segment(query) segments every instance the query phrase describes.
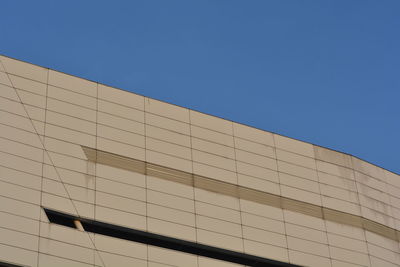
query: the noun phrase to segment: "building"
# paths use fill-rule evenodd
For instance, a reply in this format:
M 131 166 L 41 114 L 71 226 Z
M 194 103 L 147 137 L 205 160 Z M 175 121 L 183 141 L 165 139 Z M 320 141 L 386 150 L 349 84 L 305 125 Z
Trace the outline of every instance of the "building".
M 0 266 L 147 266 L 152 267 L 175 266 L 317 266 L 400 266 L 400 176 L 349 155 L 198 112 L 6 57 L 0 56 Z

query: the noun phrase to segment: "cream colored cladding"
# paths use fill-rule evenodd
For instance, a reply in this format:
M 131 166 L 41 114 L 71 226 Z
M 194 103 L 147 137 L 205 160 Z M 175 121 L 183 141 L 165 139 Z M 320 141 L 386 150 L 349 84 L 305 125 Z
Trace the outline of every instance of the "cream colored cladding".
M 31 266 L 241 266 L 236 264 L 91 233 L 50 223 L 42 208 L 48 208 L 77 216 L 281 261 L 308 266 L 400 266 L 400 176 L 349 155 L 162 102 L 6 57 L 0 56 L 0 237 L 0 262 Z

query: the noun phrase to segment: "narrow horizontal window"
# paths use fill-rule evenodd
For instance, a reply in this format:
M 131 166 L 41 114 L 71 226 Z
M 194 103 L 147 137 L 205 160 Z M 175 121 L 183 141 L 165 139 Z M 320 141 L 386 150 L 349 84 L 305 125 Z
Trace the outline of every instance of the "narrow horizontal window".
M 197 255 L 225 261 L 249 266 L 264 267 L 293 267 L 298 265 L 291 264 L 243 253 L 206 245 L 170 237 L 130 228 L 120 226 L 98 221 L 83 218 L 79 218 L 71 215 L 47 209 L 44 209 L 47 216 L 50 222 L 53 223 L 93 233 L 100 234 L 112 237 L 141 243 Z

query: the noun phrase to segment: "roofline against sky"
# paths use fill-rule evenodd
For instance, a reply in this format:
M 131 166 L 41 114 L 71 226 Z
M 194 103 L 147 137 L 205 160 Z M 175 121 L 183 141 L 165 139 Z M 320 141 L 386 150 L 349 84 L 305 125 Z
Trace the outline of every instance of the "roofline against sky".
M 316 144 L 310 142 L 295 138 L 287 136 L 282 134 L 267 130 L 258 128 L 254 126 L 239 122 L 219 116 L 218 116 L 201 111 L 196 110 L 188 107 L 182 106 L 162 100 L 155 98 L 146 96 L 139 93 L 134 92 L 110 85 L 109 85 L 96 81 L 61 71 L 47 67 L 42 66 L 38 64 L 33 63 L 6 55 L 0 53 L 0 56 L 6 57 L 15 60 L 33 65 L 42 68 L 55 71 L 66 75 L 71 76 L 82 79 L 99 84 L 123 91 L 131 93 L 148 98 L 150 98 L 167 104 L 194 111 L 210 116 L 218 118 L 235 123 L 256 129 L 262 131 L 267 132 L 288 138 L 306 143 L 319 147 L 350 156 L 368 163 L 399 176 L 400 174 L 393 171 L 387 169 L 381 166 L 371 162 L 349 153 Z

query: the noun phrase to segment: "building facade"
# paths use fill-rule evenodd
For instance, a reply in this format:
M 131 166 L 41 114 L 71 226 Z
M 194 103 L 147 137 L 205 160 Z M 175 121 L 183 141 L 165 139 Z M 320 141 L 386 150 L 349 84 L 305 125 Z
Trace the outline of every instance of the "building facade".
M 0 57 L 0 266 L 143 266 L 152 267 L 183 266 L 188 267 L 233 266 L 400 266 L 400 176 L 396 174 L 349 155 L 184 108 L 6 57 Z

